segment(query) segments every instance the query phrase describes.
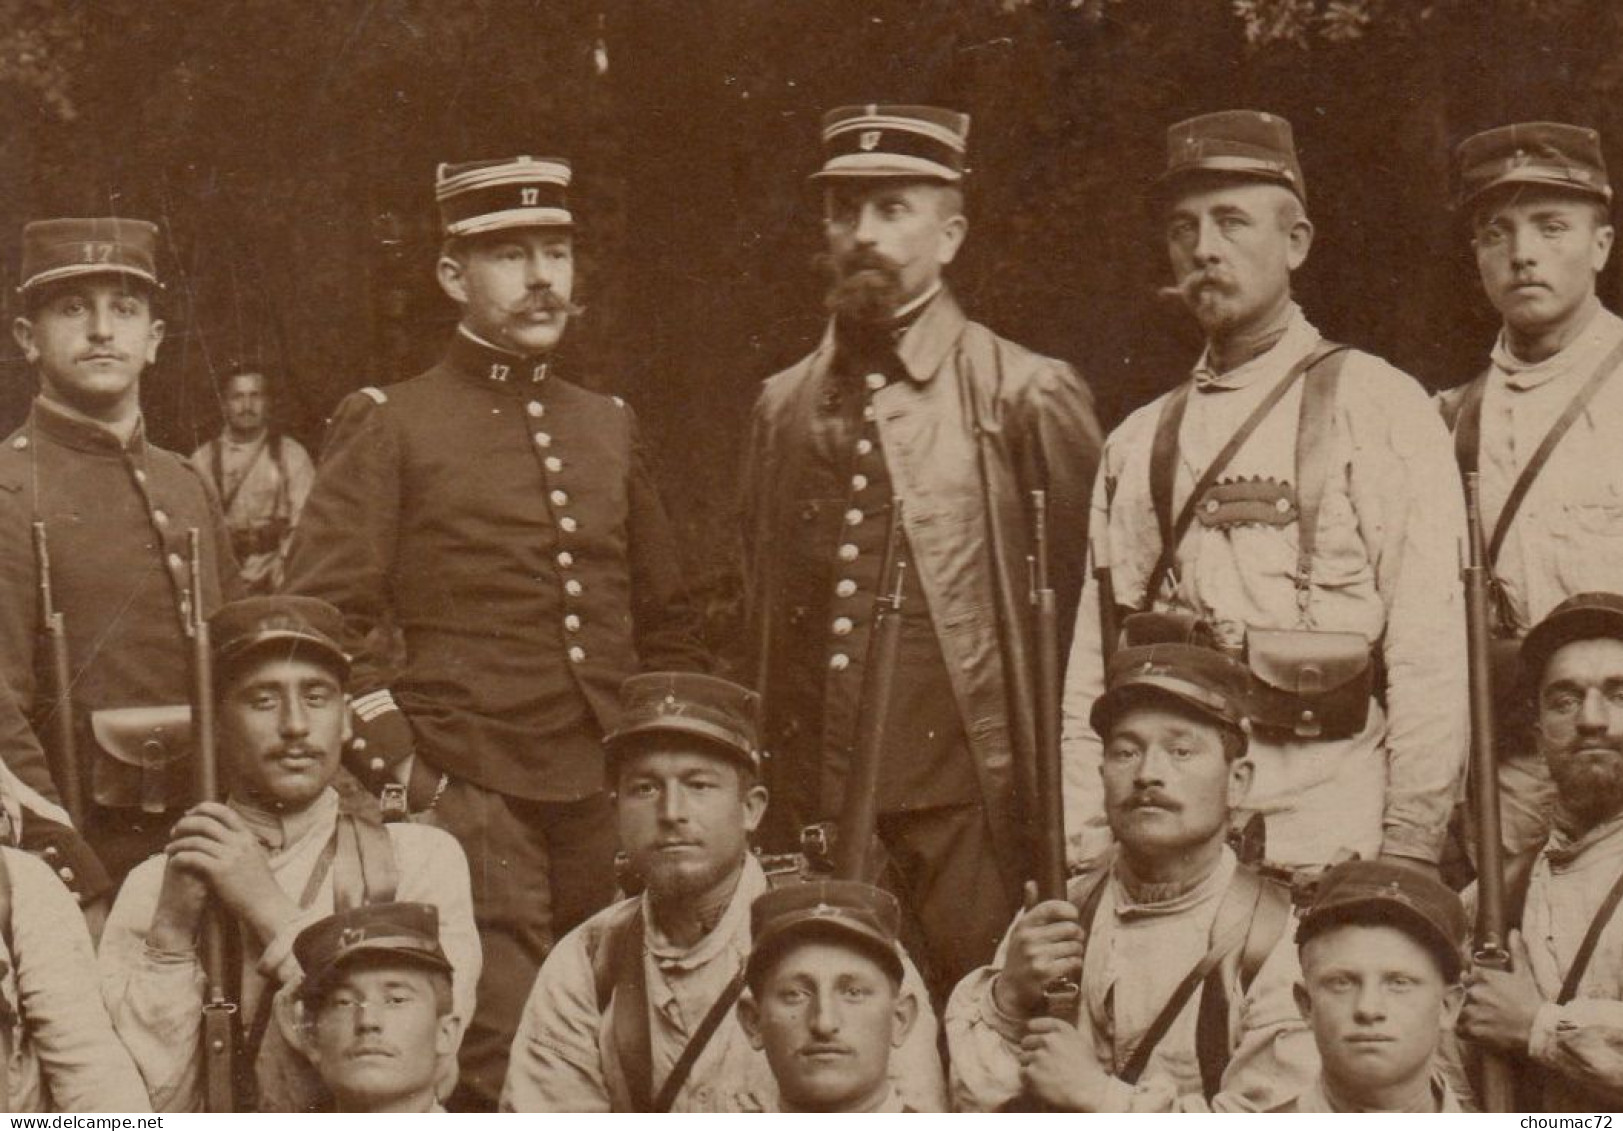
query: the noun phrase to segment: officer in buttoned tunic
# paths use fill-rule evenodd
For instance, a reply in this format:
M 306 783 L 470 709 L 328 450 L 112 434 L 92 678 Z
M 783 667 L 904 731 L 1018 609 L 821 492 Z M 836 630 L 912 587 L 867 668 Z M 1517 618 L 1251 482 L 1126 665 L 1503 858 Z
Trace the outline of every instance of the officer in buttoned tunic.
M 1168 130 L 1168 167 L 1157 190 L 1178 294 L 1206 333 L 1206 346 L 1187 382 L 1133 414 L 1110 435 L 1094 496 L 1092 523 L 1105 528 L 1116 600 L 1125 607 L 1185 613 L 1205 622 L 1267 687 L 1268 719 L 1254 719 L 1254 782 L 1235 822 L 1263 826 L 1267 860 L 1291 868 L 1319 868 L 1348 854 L 1389 856 L 1431 867 L 1440 858 L 1466 755 L 1466 669 L 1460 571 L 1464 502 L 1445 430 L 1419 383 L 1372 355 L 1347 348 L 1336 354 L 1291 298 L 1291 274 L 1306 260 L 1314 235 L 1289 122 L 1266 112 L 1224 111 L 1180 122 Z M 1065 677 L 1064 726 L 1067 826 L 1075 859 L 1087 859 L 1109 843 L 1097 773 L 1102 745 L 1087 716 L 1104 687 L 1098 587 L 1088 582 Z M 1206 487 L 1207 470 L 1260 411 L 1260 422 Z M 1186 532 L 1175 537 L 1176 518 L 1191 504 Z M 1167 541 L 1177 542 L 1165 569 L 1156 568 Z
M 1595 287 L 1612 249 L 1611 188 L 1596 131 L 1564 123 L 1532 122 L 1499 127 L 1471 136 L 1458 147 L 1459 210 L 1468 226 L 1484 292 L 1504 319 L 1484 373 L 1440 398 L 1463 466 L 1478 470 L 1484 537 L 1496 534 L 1511 493 L 1553 427 L 1597 373 L 1601 383 L 1531 478 L 1491 564 L 1500 637 L 1514 641 L 1569 596 L 1586 591 L 1623 591 L 1623 378 L 1617 350 L 1623 342 L 1623 319 L 1602 306 Z M 1555 790 L 1522 712 L 1504 713 L 1510 702 L 1501 699 L 1499 780 L 1503 845 L 1512 884 L 1523 881 L 1548 833 Z
M 141 372 L 154 361 L 165 329 L 156 312 L 155 225 L 125 218 L 39 220 L 24 227 L 17 343 L 39 376 L 40 390 L 25 421 L 0 447 L 0 688 L 32 726 L 0 728 L 0 755 L 16 776 L 23 812 L 22 846 L 41 855 L 85 904 L 102 905 L 132 866 L 163 847 L 172 823 L 192 799 L 184 710 L 190 695 L 188 530 L 201 531 L 204 600 L 211 610 L 236 576 L 222 514 L 202 476 L 183 458 L 148 442 L 139 402 Z M 66 622 L 78 771 L 85 806 L 80 829 L 72 829 L 62 794 L 53 731 L 58 695 L 42 630 L 42 592 L 32 527 L 44 523 L 53 603 Z M 155 734 L 126 723 L 151 708 L 170 708 L 171 724 Z
M 754 410 L 743 492 L 749 627 L 757 684 L 765 698 L 777 838 L 838 815 L 857 730 L 874 602 L 894 496 L 903 502 L 905 574 L 900 636 L 879 785 L 879 833 L 889 859 L 888 877 L 917 926 L 907 935 L 939 1002 L 965 972 L 986 960 L 1018 902 L 1020 880 L 1028 871 L 1031 803 L 1033 660 L 1028 593 L 1032 490 L 1046 490 L 1051 572 L 1064 633 L 1074 616 L 1084 562 L 1087 499 L 1101 438 L 1087 387 L 1068 364 L 1036 355 L 968 320 L 941 275 L 966 237 L 962 195 L 969 117 L 934 107 L 868 105 L 834 109 L 823 120 L 824 163 L 812 180 L 823 192 L 831 275 L 829 328 L 813 353 L 766 381 Z
M 748 992 L 738 1000 L 739 1020 L 752 1046 L 766 1054 L 777 1088 L 775 1098 L 742 1091 L 733 1100 L 740 1111 L 912 1113 L 889 1077 L 891 1051 L 906 1042 L 923 1004 L 904 985 L 903 959 L 898 938 L 901 908 L 892 894 L 867 884 L 848 880 L 821 880 L 777 888 L 758 897 L 751 906 L 752 943 L 746 970 Z
M 614 844 L 600 739 L 619 717 L 618 684 L 642 667 L 703 668 L 707 663 L 679 567 L 675 539 L 651 477 L 633 413 L 621 400 L 587 391 L 554 373 L 551 355 L 574 312 L 573 217 L 566 199 L 571 167 L 564 160 L 523 158 L 440 166 L 436 189 L 446 240 L 437 270 L 441 285 L 463 314 L 443 361 L 408 382 L 352 394 L 336 413 L 287 564 L 287 589 L 326 598 L 345 613 L 363 752 L 355 767 L 368 781 L 407 784 L 409 805 L 461 838 L 471 860 L 476 912 L 485 943 L 485 975 L 463 1045 L 463 1083 L 453 1106 L 489 1107 L 496 1101 L 525 988 L 555 938 L 612 898 Z M 395 669 L 370 647 L 369 633 L 387 617 L 404 637 L 404 661 Z

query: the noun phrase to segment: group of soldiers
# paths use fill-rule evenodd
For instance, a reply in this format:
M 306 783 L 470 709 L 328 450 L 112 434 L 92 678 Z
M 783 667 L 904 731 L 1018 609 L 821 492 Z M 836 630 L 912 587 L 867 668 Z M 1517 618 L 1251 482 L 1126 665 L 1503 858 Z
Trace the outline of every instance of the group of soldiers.
M 1550 122 L 1501 126 L 1458 147 L 1459 208 L 1502 330 L 1481 376 L 1437 400 L 1380 358 L 1323 339 L 1291 297 L 1315 233 L 1289 123 L 1265 112 L 1223 111 L 1173 125 L 1155 194 L 1179 300 L 1206 336 L 1191 376 L 1104 437 L 1080 376 L 969 321 L 943 277 L 966 238 L 967 115 L 920 105 L 834 109 L 822 124 L 828 330 L 812 354 L 765 382 L 749 428 L 740 491 L 748 648 L 737 683 L 715 673 L 631 408 L 555 372 L 553 353 L 578 308 L 568 161 L 526 157 L 440 166 L 438 282 L 462 315 L 441 363 L 408 381 L 353 393 L 334 412 L 318 465 L 268 428 L 264 374 L 234 370 L 222 389 L 227 431 L 188 461 L 146 442 L 138 393 L 165 333 L 153 225 L 119 217 L 27 224 L 15 338 L 40 382 L 28 419 L 0 448 L 0 1105 L 9 1111 L 276 1110 L 1337 1111 L 1608 1110 L 1623 1093 L 1623 490 L 1623 325 L 1595 293 L 1613 243 L 1612 190 L 1594 131 Z M 1486 570 L 1489 624 L 1468 616 L 1461 566 Z M 1497 720 L 1494 759 L 1467 761 Z M 1521 929 L 1483 935 L 1501 906 Z

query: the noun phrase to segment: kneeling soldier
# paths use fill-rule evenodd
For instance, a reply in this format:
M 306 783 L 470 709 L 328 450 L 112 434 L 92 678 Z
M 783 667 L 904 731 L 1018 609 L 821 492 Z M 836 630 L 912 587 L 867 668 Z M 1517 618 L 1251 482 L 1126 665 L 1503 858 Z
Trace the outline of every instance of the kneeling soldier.
M 252 597 L 227 605 L 211 618 L 221 772 L 229 793 L 228 803 L 200 802 L 176 823 L 166 852 L 136 867 L 117 896 L 101 945 L 102 989 L 116 1029 L 138 1064 L 158 1111 L 195 1110 L 203 1099 L 200 1084 L 203 987 L 196 935 L 204 906 L 212 897 L 239 938 L 242 960 L 239 1011 L 246 1035 L 243 1056 L 257 1083 L 238 1103 L 265 1111 L 312 1111 L 326 1100 L 320 1082 L 292 1048 L 291 1004 L 304 974 L 291 946 L 301 927 L 356 905 L 405 899 L 432 903 L 439 909 L 443 941 L 454 967 L 456 1015 L 469 1016 L 482 961 L 473 920 L 467 862 L 459 845 L 444 831 L 414 824 L 381 825 L 372 811 L 341 798 L 334 784 L 351 725 L 344 690 L 349 664 L 335 640 L 341 622 L 337 609 L 311 597 Z M 454 1065 L 442 1085 L 454 1082 Z
M 1443 1035 L 1452 1029 L 1461 1001 L 1460 975 L 1466 931 L 1465 911 L 1457 895 L 1439 881 L 1407 867 L 1374 861 L 1352 861 L 1334 868 L 1321 881 L 1315 900 L 1296 931 L 1304 982 L 1295 990 L 1301 1013 L 1312 1029 L 1323 1066 L 1319 1082 L 1285 1110 L 1305 1112 L 1460 1112 L 1460 1105 L 1439 1071 L 1437 1054 Z
M 1106 810 L 1117 845 L 1072 882 L 1069 900 L 1040 903 L 1016 920 L 992 965 L 970 974 L 956 989 L 946 1011 L 955 1099 L 960 1108 L 994 1109 L 1022 1093 L 1052 1108 L 1077 1111 L 1268 1110 L 1302 1093 L 1317 1067 L 1312 1042 L 1292 999 L 1299 970 L 1289 931 L 1289 897 L 1239 862 L 1224 842 L 1231 808 L 1242 802 L 1250 777 L 1244 714 L 1246 671 L 1221 653 L 1194 643 L 1166 642 L 1174 626 L 1163 618 L 1134 618 L 1110 667 L 1109 689 L 1093 706 L 1091 725 L 1106 739 L 1101 771 Z M 1045 990 L 1080 983 L 1081 1021 L 1045 1015 Z
M 462 1026 L 452 999 L 453 967 L 440 946 L 437 908 L 425 903 L 386 903 L 364 906 L 326 918 L 306 928 L 295 940 L 294 953 L 306 974 L 300 992 L 300 1045 L 332 1095 L 336 1112 L 443 1112 L 435 1093 L 436 1080 L 455 1054 Z
M 563 938 L 547 957 L 529 995 L 512 1049 L 501 1109 L 509 1111 L 725 1111 L 735 1093 L 773 1094 L 767 1058 L 749 1042 L 732 1007 L 744 988 L 751 938 L 750 905 L 769 890 L 769 879 L 747 843 L 766 810 L 767 790 L 759 783 L 758 696 L 720 678 L 690 673 L 648 673 L 624 681 L 621 726 L 605 740 L 621 845 L 647 890 L 600 912 Z M 941 1110 L 945 1102 L 934 1015 L 926 1008 L 902 1047 L 892 1074 L 904 1101 L 921 1110 Z M 928 1001 L 917 971 L 905 962 L 904 991 L 922 1003 Z
M 910 1112 L 897 1093 L 889 1073 L 891 1050 L 902 1046 L 917 1020 L 920 999 L 903 989 L 903 967 L 897 937 L 900 912 L 896 899 L 885 891 L 854 881 L 824 881 L 784 887 L 761 896 L 751 908 L 753 947 L 746 969 L 748 992 L 738 1003 L 739 1018 L 752 1047 L 765 1053 L 779 1090 L 775 1108 L 768 1097 L 737 1096 L 740 1110 L 822 1112 Z

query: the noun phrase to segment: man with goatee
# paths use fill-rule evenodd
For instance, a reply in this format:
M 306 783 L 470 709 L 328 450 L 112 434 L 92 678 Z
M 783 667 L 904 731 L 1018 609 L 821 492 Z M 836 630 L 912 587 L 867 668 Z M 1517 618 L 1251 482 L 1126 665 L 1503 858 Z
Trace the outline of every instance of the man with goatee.
M 1027 857 L 1019 811 L 1030 809 L 1031 715 L 1019 707 L 1033 698 L 1026 559 L 1032 548 L 1032 491 L 1046 491 L 1052 576 L 1064 632 L 1074 618 L 1084 568 L 1087 498 L 1101 441 L 1088 389 L 1067 364 L 1031 353 L 968 319 L 942 277 L 967 237 L 963 197 L 968 116 L 935 107 L 870 105 L 834 109 L 823 120 L 825 162 L 812 179 L 822 190 L 831 282 L 829 328 L 813 353 L 766 381 L 754 411 L 743 493 L 750 662 L 765 700 L 778 836 L 839 814 L 857 732 L 873 606 L 895 500 L 902 507 L 904 579 L 900 639 L 878 787 L 879 835 L 889 862 L 884 876 L 911 915 L 928 981 L 939 1001 L 962 974 L 987 961 L 1016 906 Z

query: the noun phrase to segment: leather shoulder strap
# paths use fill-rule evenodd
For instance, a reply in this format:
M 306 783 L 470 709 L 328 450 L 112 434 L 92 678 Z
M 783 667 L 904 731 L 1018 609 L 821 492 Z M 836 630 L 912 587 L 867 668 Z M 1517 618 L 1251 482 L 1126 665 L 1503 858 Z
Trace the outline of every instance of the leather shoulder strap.
M 652 1082 L 651 1039 L 645 963 L 645 928 L 641 907 L 607 940 L 613 977 L 612 1010 L 615 1046 L 633 1109 L 638 1112 L 652 1111 Z
M 654 1099 L 652 1110 L 659 1113 L 669 1113 L 677 1095 L 690 1077 L 693 1067 L 723 1021 L 732 1010 L 743 990 L 745 983 L 745 971 L 741 968 L 708 1011 L 678 1058 Z
M 1607 355 L 1574 396 L 1531 456 L 1513 485 L 1496 521 L 1487 551 L 1487 563 L 1490 570 L 1494 568 L 1511 523 L 1532 484 L 1557 445 L 1601 388 L 1623 361 L 1623 340 Z
M 1456 461 L 1463 475 L 1480 470 L 1480 431 L 1482 408 L 1490 370 L 1486 371 L 1466 385 L 1456 402 L 1451 406 L 1445 400 L 1442 410 L 1445 422 L 1453 433 Z
M 1148 1065 L 1149 1059 L 1198 988 L 1214 973 L 1225 958 L 1241 945 L 1257 915 L 1262 898 L 1262 883 L 1250 869 L 1238 868 L 1221 900 L 1213 924 L 1209 949 L 1173 991 L 1166 1004 L 1147 1029 L 1118 1077 L 1127 1083 L 1135 1085 Z M 1226 1050 L 1226 1008 L 1225 1004 L 1223 1024 Z
M 1274 386 L 1213 458 L 1178 511 L 1169 531 L 1164 531 L 1160 554 L 1150 574 L 1140 606 L 1141 611 L 1153 611 L 1156 596 L 1172 570 L 1180 545 L 1192 522 L 1200 500 L 1217 480 L 1272 410 L 1302 376 L 1331 354 L 1346 350 L 1346 346 L 1323 341 L 1295 364 Z M 1164 419 L 1158 422 L 1157 439 L 1164 424 L 1171 433 L 1170 451 L 1162 453 L 1163 476 L 1175 481 L 1177 428 Z M 1152 445 L 1152 492 L 1155 479 L 1156 454 Z M 1163 419 L 1172 407 L 1171 399 L 1163 409 Z M 1169 514 L 1171 493 L 1169 487 L 1168 492 Z M 1163 449 L 1169 446 L 1162 440 Z
M 1331 444 L 1341 371 L 1347 355 L 1347 347 L 1339 347 L 1322 355 L 1322 364 L 1314 364 L 1305 375 L 1300 410 L 1295 456 L 1297 485 L 1298 535 L 1298 559 L 1297 582 L 1299 591 L 1306 592 L 1310 584 L 1319 513 L 1329 478 Z
M 352 814 L 345 818 L 353 824 L 356 835 L 355 843 L 358 854 L 364 902 L 370 904 L 394 902 L 398 890 L 399 876 L 392 838 L 381 821 L 369 819 L 364 815 Z
M 1571 1001 L 1576 995 L 1583 976 L 1601 937 L 1623 899 L 1623 874 L 1620 874 L 1603 900 L 1589 926 L 1564 980 L 1555 1003 L 1562 1006 Z
M 1174 487 L 1176 475 L 1179 435 L 1192 387 L 1192 381 L 1185 381 L 1170 394 L 1158 417 L 1152 443 L 1149 472 L 1149 491 L 1163 547 L 1173 542 L 1174 518 Z

